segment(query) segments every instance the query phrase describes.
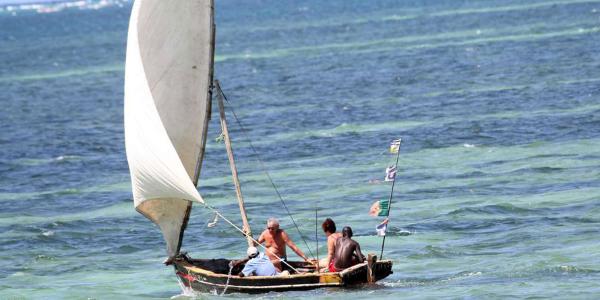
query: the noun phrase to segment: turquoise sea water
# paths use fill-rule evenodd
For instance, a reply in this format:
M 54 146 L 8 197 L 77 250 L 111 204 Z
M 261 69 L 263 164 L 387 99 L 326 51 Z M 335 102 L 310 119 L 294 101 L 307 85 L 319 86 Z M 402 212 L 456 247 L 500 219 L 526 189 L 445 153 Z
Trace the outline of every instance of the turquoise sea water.
M 377 182 L 396 157 L 386 152 L 390 139 L 404 138 L 384 257 L 394 260 L 394 274 L 372 287 L 265 294 L 258 298 L 317 298 L 420 299 L 459 298 L 478 299 L 535 298 L 596 299 L 600 294 L 600 1 L 453 1 L 248 1 L 216 0 L 217 43 L 216 75 L 312 250 L 316 251 L 314 209 L 322 217 L 332 217 L 340 226 L 351 225 L 364 251 L 379 254 L 381 242 L 374 229 L 380 220 L 366 215 L 372 202 L 389 196 L 391 185 Z M 166 252 L 159 230 L 133 209 L 123 137 L 123 80 L 126 34 L 131 3 L 88 10 L 64 9 L 50 14 L 0 9 L 0 298 L 49 299 L 165 299 L 182 295 L 172 269 L 161 264 Z M 267 180 L 242 131 L 229 115 L 245 200 L 254 233 L 263 229 L 266 217 L 279 216 L 283 226 L 305 252 L 309 252 Z M 214 141 L 219 133 L 216 117 L 212 122 L 199 188 L 206 201 L 240 224 L 224 146 Z M 246 242 L 224 222 L 208 229 L 209 213 L 199 208 L 194 210 L 182 247 L 196 257 L 242 257 Z M 326 254 L 324 235 L 319 235 L 319 256 Z M 234 294 L 226 297 L 244 298 L 249 296 Z

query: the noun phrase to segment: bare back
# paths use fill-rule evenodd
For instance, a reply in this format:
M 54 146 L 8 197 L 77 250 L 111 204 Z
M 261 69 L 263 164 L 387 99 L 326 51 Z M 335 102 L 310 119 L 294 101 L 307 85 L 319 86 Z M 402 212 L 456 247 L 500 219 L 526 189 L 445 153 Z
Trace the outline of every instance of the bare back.
M 359 244 L 355 241 L 350 238 L 346 237 L 341 237 L 336 240 L 334 260 L 334 267 L 338 270 L 342 270 L 361 262 L 363 262 L 364 258 L 363 254 L 361 253 Z
M 328 253 L 326 263 L 327 264 L 332 260 L 335 255 L 335 249 L 336 241 L 343 236 L 342 235 L 342 234 L 338 232 L 330 234 L 327 238 L 327 245 Z

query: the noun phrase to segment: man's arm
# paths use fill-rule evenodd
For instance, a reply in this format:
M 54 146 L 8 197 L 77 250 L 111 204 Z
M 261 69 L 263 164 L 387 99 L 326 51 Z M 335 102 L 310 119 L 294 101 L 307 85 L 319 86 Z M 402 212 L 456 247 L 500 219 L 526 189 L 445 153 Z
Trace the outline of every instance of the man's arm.
M 282 232 L 282 237 L 286 244 L 297 254 L 306 261 L 308 261 L 308 259 L 305 254 L 301 251 L 289 237 L 285 231 Z
M 355 251 L 358 256 L 357 257 L 359 263 L 362 263 L 364 260 L 364 256 L 361 252 L 360 246 L 358 242 L 355 242 Z
M 258 244 L 260 244 L 262 244 L 265 240 L 264 236 L 264 232 L 262 233 L 261 234 L 257 240 L 258 243 L 254 242 L 254 246 L 258 246 Z
M 232 269 L 233 268 L 241 264 L 245 263 L 249 261 L 249 258 L 244 258 L 246 259 L 236 260 L 231 260 L 229 265 Z

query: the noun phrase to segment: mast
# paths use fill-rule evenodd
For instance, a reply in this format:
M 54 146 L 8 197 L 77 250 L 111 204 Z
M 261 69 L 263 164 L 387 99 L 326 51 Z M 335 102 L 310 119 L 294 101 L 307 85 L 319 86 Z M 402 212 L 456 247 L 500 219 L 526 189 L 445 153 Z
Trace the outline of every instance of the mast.
M 229 136 L 227 127 L 225 114 L 223 101 L 223 97 L 218 79 L 214 81 L 217 91 L 217 95 L 219 107 L 221 128 L 222 128 L 222 133 L 224 137 L 225 144 L 227 151 L 234 184 L 236 189 L 236 194 L 238 202 L 243 223 L 243 229 L 246 234 L 247 241 L 249 247 L 254 246 L 251 230 L 248 222 L 243 199 L 240 185 L 237 172 L 237 169 L 235 165 L 233 152 Z

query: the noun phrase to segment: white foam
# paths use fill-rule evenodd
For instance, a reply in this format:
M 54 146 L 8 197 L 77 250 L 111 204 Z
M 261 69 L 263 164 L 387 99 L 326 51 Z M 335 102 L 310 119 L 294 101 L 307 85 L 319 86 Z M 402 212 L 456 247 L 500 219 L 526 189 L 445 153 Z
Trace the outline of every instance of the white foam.
M 191 287 L 185 286 L 179 277 L 177 277 L 178 284 L 179 284 L 182 291 L 182 293 L 177 295 L 172 296 L 170 299 L 184 299 L 195 298 L 201 294 L 196 293 Z
M 79 157 L 78 156 L 72 155 L 63 155 L 56 157 L 54 160 L 58 161 L 62 161 L 71 159 L 75 159 Z

